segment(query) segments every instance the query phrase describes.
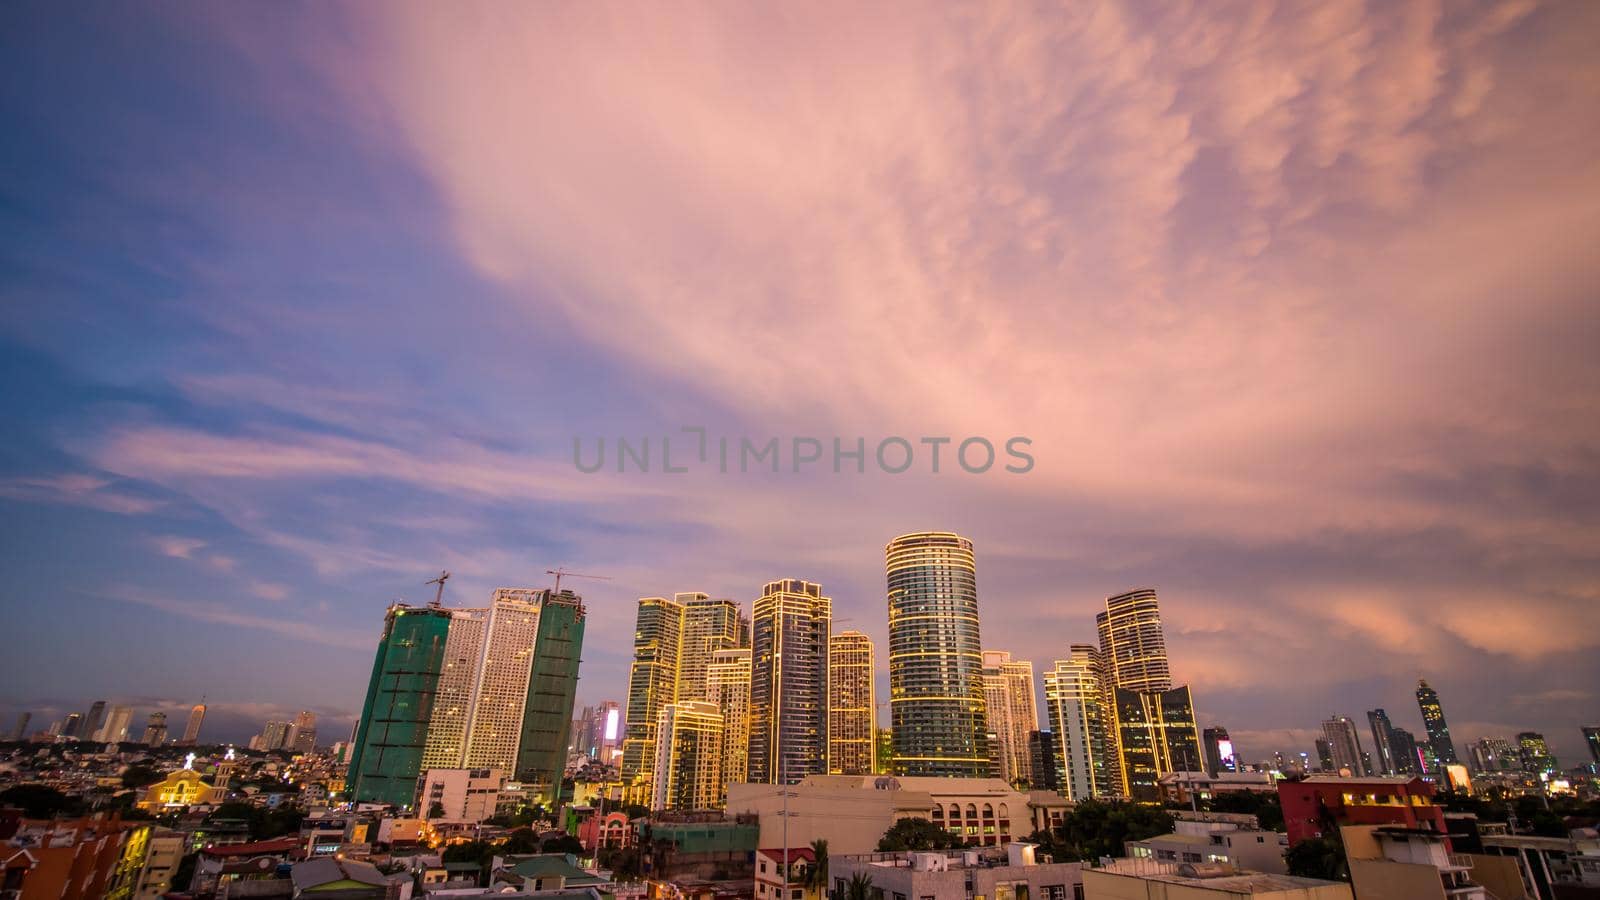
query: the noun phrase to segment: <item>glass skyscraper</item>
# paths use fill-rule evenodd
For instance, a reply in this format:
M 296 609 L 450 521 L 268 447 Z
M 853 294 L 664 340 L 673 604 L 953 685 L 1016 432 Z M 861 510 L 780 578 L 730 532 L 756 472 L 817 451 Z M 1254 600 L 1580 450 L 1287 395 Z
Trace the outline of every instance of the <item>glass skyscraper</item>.
M 873 773 L 876 735 L 875 658 L 873 643 L 860 631 L 849 630 L 831 637 L 829 653 L 829 774 L 866 775 Z
M 1440 764 L 1454 763 L 1458 761 L 1438 695 L 1425 680 L 1419 680 L 1416 696 L 1423 719 L 1428 738 L 1428 743 Z
M 656 735 L 660 713 L 668 705 L 676 702 L 681 647 L 684 631 L 685 608 L 681 603 L 657 596 L 638 600 L 633 662 L 631 666 L 621 773 L 625 786 L 634 787 L 648 783 L 653 776 L 656 757 Z
M 792 783 L 812 774 L 827 774 L 829 739 L 828 727 L 829 653 L 832 617 L 832 600 L 822 595 L 820 585 L 796 578 L 767 583 L 754 604 L 752 620 L 752 645 L 748 772 L 751 783 Z
M 914 776 L 984 777 L 990 772 L 974 554 L 971 540 L 947 531 L 902 534 L 886 546 L 887 599 L 889 623 L 889 659 L 894 767 L 895 774 Z

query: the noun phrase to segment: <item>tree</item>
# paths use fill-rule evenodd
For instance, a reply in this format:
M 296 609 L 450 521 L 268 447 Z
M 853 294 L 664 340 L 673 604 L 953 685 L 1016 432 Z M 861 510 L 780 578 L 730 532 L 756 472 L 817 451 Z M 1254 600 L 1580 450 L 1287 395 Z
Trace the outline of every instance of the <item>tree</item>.
M 814 857 L 814 863 L 806 872 L 803 881 L 803 886 L 809 889 L 826 889 L 828 882 L 828 870 L 829 866 L 828 851 L 828 842 L 824 839 L 817 839 L 810 844 Z
M 938 850 L 960 848 L 963 844 L 961 838 L 926 819 L 913 817 L 898 820 L 883 834 L 877 849 L 881 852 Z
M 147 764 L 134 764 L 125 769 L 121 776 L 121 780 L 124 787 L 136 790 L 161 781 L 167 776 Z
M 1251 791 L 1230 791 L 1217 794 L 1211 798 L 1208 804 L 1209 810 L 1214 812 L 1247 814 L 1256 816 L 1262 829 L 1274 831 L 1283 831 L 1285 827 L 1280 801 L 1277 794 Z
M 1284 853 L 1288 874 L 1303 877 L 1334 881 L 1349 881 L 1348 866 L 1342 841 L 1333 837 L 1305 838 Z
M 491 860 L 495 852 L 495 848 L 487 842 L 475 840 L 471 840 L 463 842 L 447 845 L 442 852 L 441 861 L 445 863 L 475 862 L 482 865 Z
M 541 852 L 548 853 L 560 853 L 571 854 L 575 856 L 582 856 L 586 853 L 583 844 L 576 838 L 566 833 L 544 840 L 541 846 Z
M 1546 810 L 1539 810 L 1528 821 L 1534 836 L 1565 838 L 1569 836 L 1569 831 L 1563 819 L 1554 813 Z
M 445 808 L 441 801 L 435 801 L 430 805 L 426 818 L 433 819 L 442 818 L 445 814 Z
M 27 818 L 46 819 L 51 818 L 61 813 L 74 814 L 81 809 L 82 803 L 44 784 L 19 784 L 0 793 L 0 806 L 13 806 L 21 808 Z
M 1052 855 L 1059 860 L 1094 860 L 1104 856 L 1121 857 L 1125 843 L 1172 832 L 1174 826 L 1172 816 L 1160 807 L 1144 804 L 1088 800 L 1078 804 L 1065 815 L 1062 824 L 1056 829 L 1051 847 Z
M 859 872 L 852 875 L 845 888 L 843 900 L 872 900 L 874 886 L 871 877 Z
M 499 848 L 500 852 L 507 855 L 516 854 L 531 854 L 540 852 L 540 842 L 537 834 L 531 828 L 519 828 L 509 833 Z

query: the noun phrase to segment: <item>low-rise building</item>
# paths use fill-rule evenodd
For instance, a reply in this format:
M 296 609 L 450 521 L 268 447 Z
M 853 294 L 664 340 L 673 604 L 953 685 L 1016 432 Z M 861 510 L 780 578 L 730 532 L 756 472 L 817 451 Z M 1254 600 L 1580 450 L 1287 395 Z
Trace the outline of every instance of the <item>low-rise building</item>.
M 1076 862 L 1039 862 L 1033 844 L 1015 842 L 1003 847 L 946 851 L 878 853 L 830 857 L 828 873 L 831 892 L 842 896 L 857 875 L 870 879 L 875 895 L 887 900 L 1023 900 L 1074 900 L 1083 881 L 1084 864 Z
M 1178 863 L 1227 863 L 1239 868 L 1272 874 L 1285 874 L 1287 870 L 1284 859 L 1288 844 L 1286 835 L 1276 832 L 1241 828 L 1231 823 L 1216 822 L 1212 823 L 1178 820 L 1175 824 L 1175 833 L 1125 843 L 1125 853 L 1129 858 Z
M 113 894 L 127 897 L 138 868 L 129 866 L 127 855 L 130 839 L 142 842 L 151 830 L 147 825 L 127 825 L 115 817 L 85 817 L 80 819 L 43 821 L 19 820 L 14 834 L 0 848 L 0 890 L 11 891 L 18 900 L 56 900 L 63 897 L 103 897 Z
M 1600 840 L 1593 837 L 1545 837 L 1522 835 L 1486 835 L 1481 838 L 1484 855 L 1510 858 L 1516 861 L 1528 896 L 1542 900 L 1556 900 L 1565 885 L 1575 888 L 1592 888 L 1600 890 Z
M 145 856 L 136 884 L 133 896 L 139 900 L 158 900 L 168 892 L 179 890 L 179 886 L 173 885 L 173 878 L 186 851 L 186 840 L 183 834 L 171 831 L 154 831 L 147 841 Z
M 1169 773 L 1158 778 L 1158 787 L 1165 802 L 1188 803 L 1194 798 L 1205 800 L 1224 794 L 1241 792 L 1264 793 L 1273 793 L 1277 791 L 1276 781 L 1269 772 L 1220 772 L 1214 775 L 1206 772 L 1181 771 Z
M 1445 833 L 1447 829 L 1442 808 L 1433 803 L 1435 788 L 1430 782 L 1416 776 L 1387 776 L 1345 777 L 1330 775 L 1315 775 L 1277 783 L 1280 802 L 1291 847 L 1305 839 L 1323 836 L 1328 825 L 1392 825 L 1410 828 L 1423 828 Z
M 495 768 L 456 768 L 452 769 L 428 769 L 419 778 L 417 810 L 430 821 L 469 823 L 483 822 L 496 814 L 501 789 L 505 782 L 502 770 Z
M 756 851 L 754 871 L 754 900 L 820 900 L 823 888 L 820 884 L 807 885 L 807 875 L 815 867 L 817 860 L 814 850 L 808 846 L 787 848 L 763 848 Z
M 1493 900 L 1496 896 L 1474 880 L 1472 859 L 1464 854 L 1451 853 L 1448 836 L 1435 831 L 1394 826 L 1349 826 L 1341 829 L 1353 889 L 1362 900 Z
M 1106 866 L 1083 870 L 1083 900 L 1225 900 L 1247 896 L 1253 900 L 1354 900 L 1350 886 L 1343 883 L 1294 876 L 1245 871 L 1223 863 L 1173 863 L 1136 859 L 1117 859 Z

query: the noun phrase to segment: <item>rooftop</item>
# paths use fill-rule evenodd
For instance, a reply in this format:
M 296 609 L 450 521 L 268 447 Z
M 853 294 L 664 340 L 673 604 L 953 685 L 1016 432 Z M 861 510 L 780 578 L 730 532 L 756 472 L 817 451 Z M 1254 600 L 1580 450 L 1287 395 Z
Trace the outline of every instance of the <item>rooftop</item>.
M 1322 887 L 1338 883 L 1303 877 L 1236 870 L 1229 874 L 1204 874 L 1208 871 L 1222 872 L 1225 867 L 1214 869 L 1186 864 L 1176 865 L 1145 860 L 1117 859 L 1108 866 L 1085 871 L 1185 886 L 1201 887 L 1210 890 L 1242 894 L 1266 894 Z

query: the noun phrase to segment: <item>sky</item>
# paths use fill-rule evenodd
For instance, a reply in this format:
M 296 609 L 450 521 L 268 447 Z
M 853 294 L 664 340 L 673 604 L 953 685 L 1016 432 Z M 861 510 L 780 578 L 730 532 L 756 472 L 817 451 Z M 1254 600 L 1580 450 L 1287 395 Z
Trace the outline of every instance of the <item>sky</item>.
M 1139 586 L 1159 590 L 1175 677 L 1192 685 L 1202 724 L 1226 724 L 1247 760 L 1309 749 L 1321 719 L 1379 707 L 1420 733 L 1413 687 L 1424 676 L 1439 690 L 1457 742 L 1539 729 L 1565 763 L 1583 757 L 1579 726 L 1600 721 L 1600 212 L 1600 5 L 1574 2 L 1219 2 L 1026 4 L 5 4 L 0 17 L 0 487 L 0 728 L 25 709 L 44 722 L 103 698 L 174 714 L 205 696 L 209 738 L 239 740 L 304 707 L 335 737 L 358 712 L 386 606 L 430 599 L 425 580 L 448 568 L 447 604 L 481 605 L 495 586 L 547 586 L 556 566 L 610 578 L 569 580 L 589 604 L 578 704 L 624 697 L 636 598 L 697 590 L 750 602 L 768 580 L 820 581 L 838 620 L 886 645 L 883 545 L 905 531 L 956 530 L 976 543 L 983 643 L 1044 667 L 1093 632 L 1105 596 Z M 692 427 L 731 441 L 780 439 L 781 470 L 662 472 L 660 442 L 670 438 L 675 467 L 699 448 Z M 993 441 L 1000 460 L 980 475 L 951 464 L 967 437 Z M 914 466 L 892 475 L 870 454 L 889 435 L 913 444 Z M 615 471 L 617 439 L 654 444 L 652 471 Z M 831 469 L 833 438 L 867 442 L 866 472 Z M 1009 438 L 1027 437 L 1032 469 L 1004 472 Z M 794 438 L 816 438 L 827 455 L 793 471 Z M 604 437 L 614 458 L 593 474 L 573 463 Z M 952 437 L 934 474 L 923 437 Z

